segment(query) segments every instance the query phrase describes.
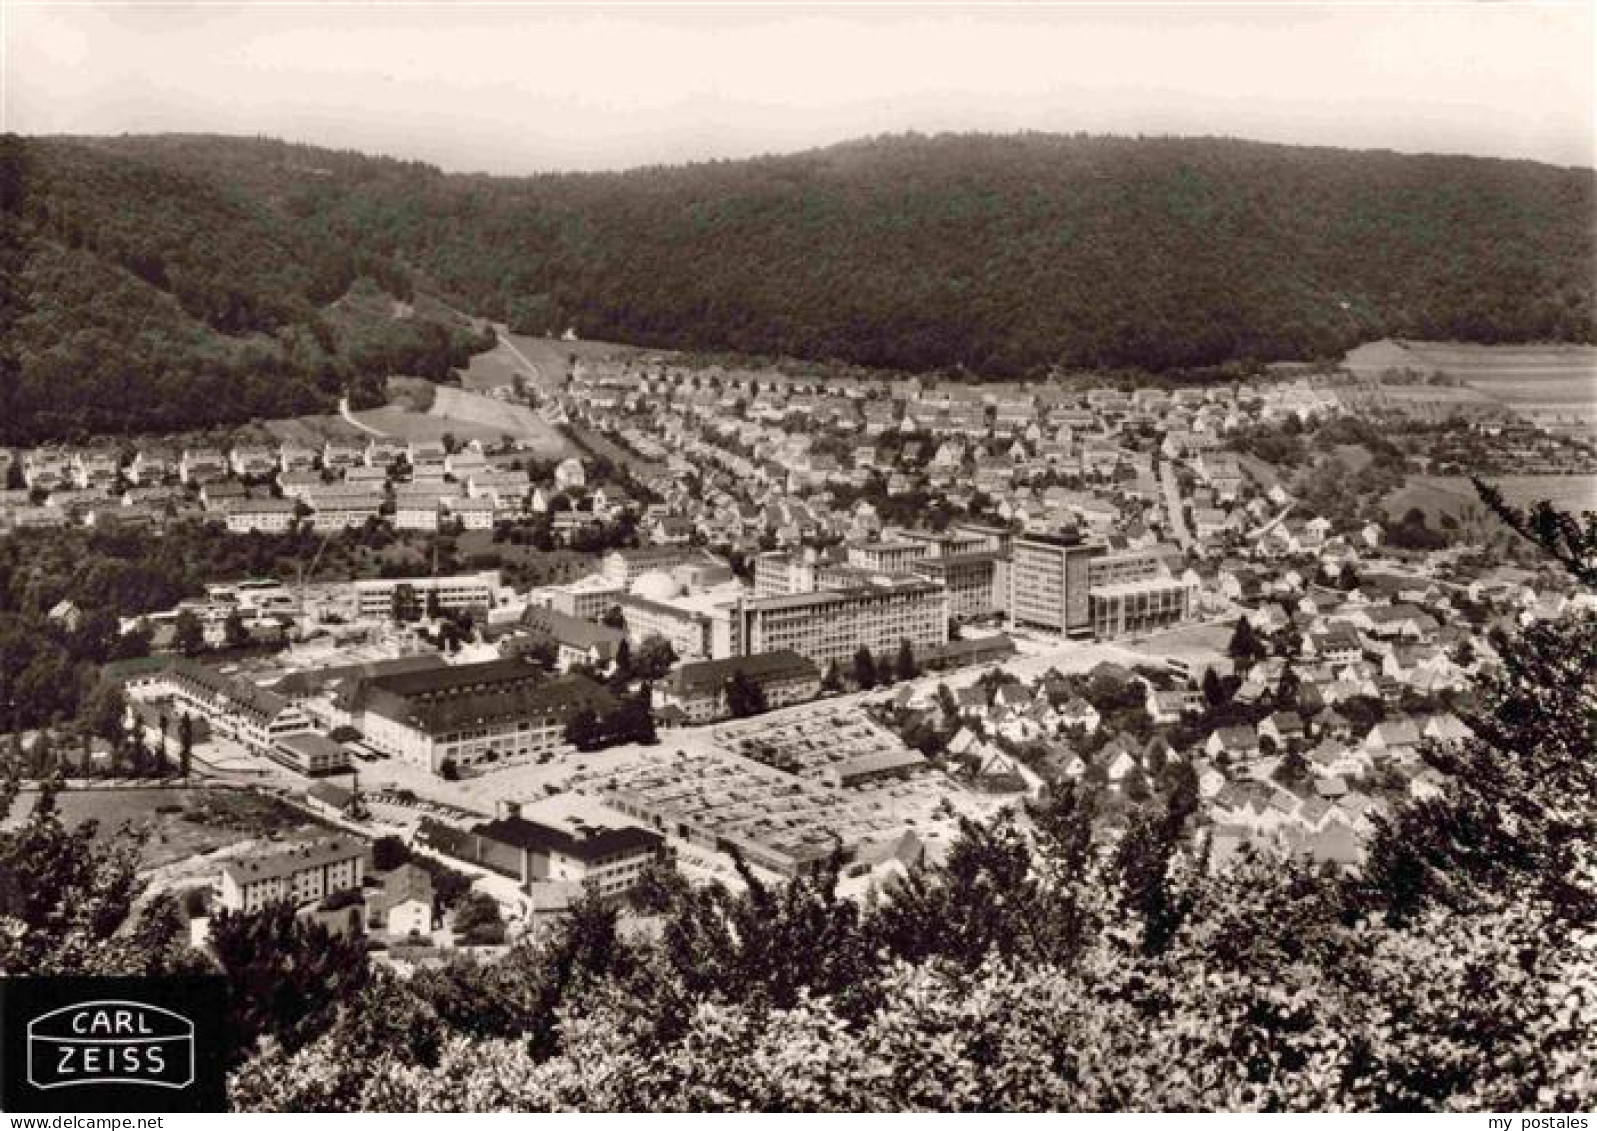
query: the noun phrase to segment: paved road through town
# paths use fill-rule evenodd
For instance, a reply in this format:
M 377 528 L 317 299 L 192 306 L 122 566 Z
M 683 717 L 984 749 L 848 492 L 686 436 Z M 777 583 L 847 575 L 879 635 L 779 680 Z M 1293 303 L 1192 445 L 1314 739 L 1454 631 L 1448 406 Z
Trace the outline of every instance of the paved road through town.
M 1160 476 L 1165 498 L 1166 508 L 1169 514 L 1169 525 L 1183 551 L 1191 549 L 1193 540 L 1186 523 L 1182 500 L 1173 462 L 1165 458 L 1160 465 Z

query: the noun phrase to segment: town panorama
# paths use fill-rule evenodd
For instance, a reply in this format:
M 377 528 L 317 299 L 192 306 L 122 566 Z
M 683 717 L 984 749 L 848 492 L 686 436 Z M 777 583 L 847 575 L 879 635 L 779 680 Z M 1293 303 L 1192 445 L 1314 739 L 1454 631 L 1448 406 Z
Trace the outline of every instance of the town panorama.
M 42 314 L 90 257 L 199 323 L 231 325 L 191 303 L 179 275 L 72 228 L 73 196 L 52 184 L 49 210 L 16 212 L 27 250 L 11 440 L 0 455 L 0 748 L 6 774 L 0 957 L 5 974 L 212 975 L 229 983 L 228 1104 L 244 1110 L 1217 1108 L 1581 1110 L 1594 1092 L 1593 569 L 1597 354 L 1589 335 L 1366 335 L 1380 317 L 1334 297 L 1316 298 L 1345 347 L 1313 357 L 1140 367 L 1059 362 L 1021 375 L 593 339 L 545 299 L 486 310 L 404 257 L 360 262 L 318 315 L 339 366 L 355 338 L 423 326 L 443 347 L 376 346 L 325 381 L 283 351 L 252 363 L 310 390 L 284 412 L 228 409 L 154 427 L 129 398 L 50 403 L 69 330 Z M 274 167 L 315 183 L 314 153 Z

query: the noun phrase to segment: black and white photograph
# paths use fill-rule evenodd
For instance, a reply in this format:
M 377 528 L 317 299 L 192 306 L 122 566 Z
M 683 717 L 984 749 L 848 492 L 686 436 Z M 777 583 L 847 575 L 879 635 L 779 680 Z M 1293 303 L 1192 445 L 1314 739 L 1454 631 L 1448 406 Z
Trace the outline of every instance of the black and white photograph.
M 1597 1131 L 1597 5 L 1570 3 L 619 3 L 0 0 L 0 1111 L 8 1128 L 184 1129 L 223 1113 L 421 1113 L 442 1126 L 486 1113 L 1266 1113 L 1453 1113 L 1478 1131 Z

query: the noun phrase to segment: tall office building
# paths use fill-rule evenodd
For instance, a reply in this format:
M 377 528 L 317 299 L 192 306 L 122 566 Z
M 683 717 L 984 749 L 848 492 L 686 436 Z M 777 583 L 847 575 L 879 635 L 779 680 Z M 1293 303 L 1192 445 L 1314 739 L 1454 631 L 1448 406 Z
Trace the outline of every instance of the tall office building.
M 1105 638 L 1163 627 L 1189 619 L 1195 604 L 1196 583 L 1192 578 L 1175 576 L 1167 560 L 1168 552 L 1159 548 L 1109 553 L 1106 546 L 1065 536 L 1026 534 L 1015 538 L 1010 574 L 1010 617 L 1017 626 L 1039 628 L 1064 635 Z
M 1085 635 L 1091 632 L 1088 563 L 1106 552 L 1102 544 L 1089 544 L 1071 536 L 1028 533 L 1014 537 L 1011 549 L 1009 615 L 1015 626 L 1037 628 L 1066 635 Z

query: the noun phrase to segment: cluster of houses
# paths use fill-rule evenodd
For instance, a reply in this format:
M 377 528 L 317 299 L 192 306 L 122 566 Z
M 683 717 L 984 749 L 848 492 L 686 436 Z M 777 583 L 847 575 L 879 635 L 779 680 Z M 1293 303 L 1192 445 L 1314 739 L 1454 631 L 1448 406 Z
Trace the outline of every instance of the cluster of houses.
M 1422 759 L 1423 744 L 1463 742 L 1471 733 L 1455 713 L 1445 710 L 1409 715 L 1396 710 L 1380 721 L 1362 725 L 1335 711 L 1272 710 L 1255 723 L 1203 725 L 1211 716 L 1201 691 L 1166 672 L 1134 671 L 1105 663 L 1088 676 L 1143 689 L 1143 709 L 1153 724 L 1149 731 L 1109 730 L 1101 712 L 1069 681 L 1052 673 L 1033 681 L 983 681 L 947 693 L 905 689 L 893 697 L 891 717 L 906 735 L 930 724 L 950 735 L 944 754 L 950 764 L 978 772 L 982 779 L 1008 779 L 1010 789 L 1035 793 L 1042 780 L 1090 780 L 1137 800 L 1174 767 L 1190 766 L 1201 802 L 1200 815 L 1219 861 L 1245 844 L 1275 847 L 1341 865 L 1358 864 L 1374 817 L 1387 813 L 1398 799 L 1434 797 L 1447 788 L 1446 778 Z
M 7 528 L 109 524 L 158 527 L 175 517 L 220 521 L 231 532 L 284 532 L 300 522 L 320 531 L 357 529 L 379 520 L 401 530 L 483 529 L 546 514 L 556 532 L 610 522 L 639 504 L 614 485 L 589 486 L 582 461 L 573 457 L 558 463 L 547 480 L 534 482 L 525 465 L 528 453 L 514 447 L 490 451 L 478 440 L 451 449 L 440 443 L 375 437 L 363 443 L 328 441 L 318 449 L 291 444 L 182 449 L 174 454 L 137 451 L 128 456 L 115 450 L 36 449 L 9 456 L 4 468 L 14 485 L 0 492 L 0 526 Z
M 1070 390 L 1062 385 L 977 385 L 931 380 L 806 380 L 738 370 L 691 371 L 660 360 L 576 365 L 556 412 L 607 432 L 657 468 L 647 482 L 712 544 L 797 546 L 816 539 L 869 537 L 881 524 L 869 498 L 838 506 L 840 491 L 879 490 L 888 497 L 924 494 L 969 511 L 976 504 L 1001 521 L 1037 531 L 1068 525 L 1150 541 L 1171 521 L 1155 470 L 1160 459 L 1196 461 L 1207 493 L 1224 502 L 1240 499 L 1245 478 L 1233 455 L 1220 451 L 1223 433 L 1252 420 L 1335 411 L 1335 395 L 1308 385 Z

